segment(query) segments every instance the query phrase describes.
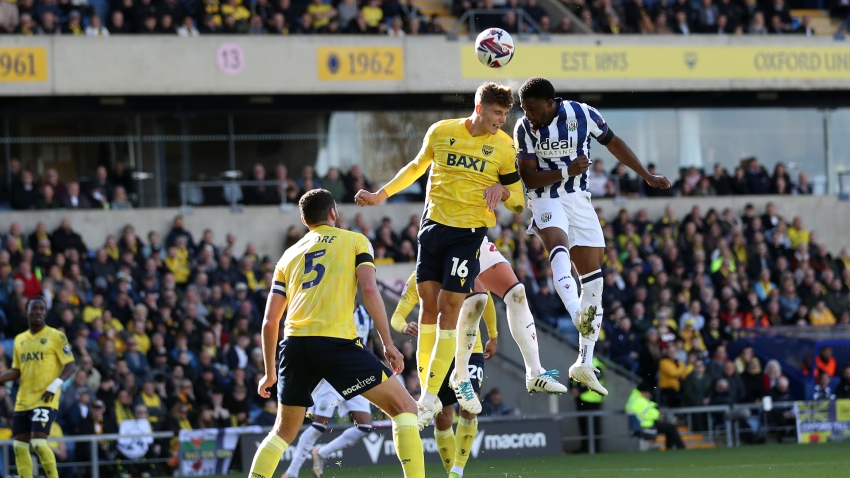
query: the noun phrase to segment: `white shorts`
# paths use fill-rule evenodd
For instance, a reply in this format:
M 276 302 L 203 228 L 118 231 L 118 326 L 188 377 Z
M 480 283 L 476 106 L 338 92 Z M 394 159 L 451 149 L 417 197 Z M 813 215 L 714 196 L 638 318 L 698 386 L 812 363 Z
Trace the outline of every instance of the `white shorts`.
M 561 229 L 567 233 L 569 249 L 575 246 L 597 247 L 604 248 L 605 242 L 601 226 L 594 208 L 591 202 L 591 193 L 587 191 L 579 191 L 572 193 L 568 193 L 556 198 L 534 198 L 529 201 L 529 207 L 532 213 L 532 220 L 526 233 L 533 234 L 540 229 L 556 227 Z
M 502 262 L 506 263 L 508 262 L 494 244 L 490 242 L 488 238 L 485 236 L 480 249 L 479 258 L 480 272 L 484 272 L 497 264 Z
M 371 404 L 367 399 L 360 395 L 356 396 L 349 400 L 345 400 L 327 381 L 323 379 L 319 383 L 314 390 L 311 395 L 314 404 L 311 408 L 314 415 L 326 417 L 333 417 L 334 409 L 338 407 L 338 412 L 339 416 L 345 416 L 352 412 L 358 412 L 371 413 Z

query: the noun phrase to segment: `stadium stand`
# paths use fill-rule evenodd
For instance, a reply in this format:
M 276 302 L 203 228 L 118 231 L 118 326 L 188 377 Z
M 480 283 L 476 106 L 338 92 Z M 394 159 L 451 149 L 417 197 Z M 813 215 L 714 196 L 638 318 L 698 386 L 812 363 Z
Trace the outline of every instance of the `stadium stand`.
M 436 0 L 401 0 L 337 1 L 247 0 L 159 1 L 145 0 L 64 2 L 23 0 L 13 2 L 2 0 L 0 4 L 0 32 L 27 35 L 69 35 L 106 36 L 120 34 L 158 34 L 188 36 L 204 34 L 376 34 L 398 36 L 442 33 L 453 25 L 457 17 L 471 10 L 477 31 L 487 27 L 500 27 L 511 33 L 578 33 L 571 23 L 579 20 L 590 32 L 608 34 L 769 34 L 832 35 L 849 14 L 846 4 L 837 0 L 826 10 L 791 10 L 784 0 L 769 2 L 723 0 L 696 2 L 661 0 L 650 2 L 644 0 L 587 2 L 583 0 L 561 0 L 563 7 L 572 13 L 556 24 L 552 20 L 551 9 L 538 4 L 538 0 L 481 1 L 459 0 L 450 5 Z M 520 9 L 538 25 L 533 26 L 515 14 Z M 492 13 L 493 9 L 504 10 L 500 13 Z

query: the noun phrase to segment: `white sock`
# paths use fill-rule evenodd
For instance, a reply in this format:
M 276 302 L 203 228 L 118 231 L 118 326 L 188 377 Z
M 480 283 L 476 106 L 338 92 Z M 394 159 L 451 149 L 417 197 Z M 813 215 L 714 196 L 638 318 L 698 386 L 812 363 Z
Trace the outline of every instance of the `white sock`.
M 593 355 L 595 343 L 598 338 L 601 326 L 603 311 L 601 303 L 603 284 L 602 270 L 597 270 L 581 276 L 582 289 L 581 300 L 582 309 L 588 305 L 592 305 L 596 306 L 596 314 L 593 321 L 593 331 L 590 337 L 586 338 L 579 334 L 579 355 L 576 363 L 593 365 Z
M 572 275 L 572 265 L 569 252 L 567 248 L 563 246 L 557 246 L 552 251 L 549 256 L 556 291 L 572 319 L 574 324 L 578 327 L 578 321 L 581 311 L 582 305 L 579 299 L 578 287 L 575 279 Z
M 526 369 L 526 378 L 536 377 L 545 371 L 541 365 L 540 361 L 535 322 L 529 307 L 524 284 L 518 283 L 506 291 L 504 300 L 506 304 L 507 319 L 512 337 L 520 349 Z
M 468 365 L 478 333 L 480 320 L 488 300 L 488 295 L 485 293 L 476 293 L 466 298 L 462 305 L 459 313 L 457 329 L 457 342 L 455 356 L 455 379 L 459 382 L 464 382 L 469 381 Z
M 455 473 L 462 477 L 464 469 L 460 467 L 456 466 L 453 466 L 450 471 L 450 473 Z
M 319 449 L 318 453 L 321 457 L 326 458 L 335 452 L 345 448 L 354 444 L 359 440 L 367 436 L 372 430 L 372 425 L 359 425 L 346 429 L 341 435 Z
M 315 422 L 303 432 L 298 440 L 292 459 L 286 473 L 290 477 L 297 477 L 301 467 L 306 459 L 311 456 L 311 452 L 317 440 L 327 429 L 326 425 Z

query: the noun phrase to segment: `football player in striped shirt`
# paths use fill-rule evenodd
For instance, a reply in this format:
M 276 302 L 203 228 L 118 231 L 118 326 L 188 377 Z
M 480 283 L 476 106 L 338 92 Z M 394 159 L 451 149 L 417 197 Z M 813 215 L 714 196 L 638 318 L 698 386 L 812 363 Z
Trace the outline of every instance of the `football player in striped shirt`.
M 579 332 L 580 351 L 576 363 L 570 367 L 569 376 L 604 397 L 608 392 L 598 381 L 592 362 L 594 346 L 599 334 L 602 318 L 601 298 L 603 282 L 601 270 L 605 244 L 601 226 L 591 202 L 591 193 L 586 189 L 591 137 L 609 149 L 616 159 L 639 174 L 650 187 L 668 189 L 671 183 L 663 176 L 649 173 L 625 142 L 614 134 L 597 110 L 585 104 L 555 97 L 554 86 L 545 78 L 535 77 L 526 81 L 519 90 L 519 99 L 525 116 L 516 123 L 514 138 L 520 174 L 525 185 L 532 217 L 527 233 L 539 235 L 548 251 L 555 287 Z M 578 297 L 576 281 L 571 272 L 571 261 L 576 265 L 583 293 Z
M 360 206 L 379 204 L 394 194 L 408 187 L 431 167 L 427 192 L 426 207 L 419 236 L 416 272 L 417 291 L 422 301 L 419 320 L 422 326 L 434 327 L 435 338 L 427 367 L 428 377 L 418 404 L 419 427 L 424 428 L 442 407 L 439 403 L 438 393 L 455 354 L 459 330 L 477 330 L 479 316 L 464 311 L 463 307 L 484 308 L 480 301 L 464 301 L 474 290 L 474 283 L 481 269 L 479 261 L 480 249 L 488 228 L 496 225 L 494 210 L 501 200 L 510 211 L 521 213 L 525 208 L 512 140 L 501 129 L 513 104 L 512 90 L 508 87 L 485 82 L 476 92 L 474 113 L 469 117 L 439 121 L 429 128 L 418 156 L 399 171 L 393 179 L 376 193 L 360 190 L 354 198 Z M 468 392 L 459 394 L 458 401 L 463 408 L 474 414 L 480 413 L 481 403 L 472 392 L 467 370 L 458 366 L 454 378 L 456 389 Z M 532 376 L 527 376 L 527 383 L 540 384 L 539 390 L 553 392 L 548 388 L 558 383 L 540 366 L 539 360 L 533 364 L 526 363 L 527 370 L 532 370 Z M 519 332 L 523 338 L 514 337 L 521 349 L 524 343 L 533 342 L 535 354 L 523 350 L 523 357 L 536 356 L 536 338 L 530 330 Z M 522 318 L 517 317 L 517 327 L 512 323 L 510 330 L 519 329 Z M 471 322 L 459 324 L 459 318 L 469 317 Z M 428 347 L 420 347 L 420 354 L 428 354 Z

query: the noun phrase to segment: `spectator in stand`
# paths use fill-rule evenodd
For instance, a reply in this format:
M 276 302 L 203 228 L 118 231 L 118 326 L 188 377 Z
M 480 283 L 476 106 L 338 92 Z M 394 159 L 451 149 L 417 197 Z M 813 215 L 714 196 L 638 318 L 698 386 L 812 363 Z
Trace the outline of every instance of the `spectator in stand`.
M 792 188 L 792 195 L 810 195 L 813 193 L 811 185 L 809 185 L 808 180 L 808 175 L 804 172 L 800 172 L 798 177 L 798 181 Z
M 749 34 L 760 35 L 767 34 L 768 30 L 765 24 L 765 20 L 763 12 L 759 11 L 755 11 L 752 16 L 751 24 L 750 25 L 748 31 Z
M 384 15 L 383 10 L 381 7 L 381 0 L 369 0 L 366 4 L 361 7 L 360 11 L 363 15 L 365 21 L 369 28 L 375 31 L 379 30 L 382 23 L 383 25 Z
M 496 388 L 493 388 L 485 395 L 482 401 L 482 409 L 481 416 L 499 416 L 511 414 L 514 410 L 512 408 L 507 406 L 502 403 L 502 396 L 500 390 Z
M 659 370 L 658 385 L 661 392 L 661 401 L 662 405 L 674 407 L 679 406 L 680 400 L 679 394 L 681 389 L 681 382 L 691 372 L 692 368 L 676 358 L 678 348 L 672 343 L 667 345 L 665 352 L 665 357 L 660 360 L 658 366 Z
M 13 209 L 22 210 L 30 210 L 35 209 L 39 198 L 38 186 L 35 183 L 32 173 L 28 171 L 24 171 L 21 175 L 21 182 L 13 187 L 12 191 L 11 204 Z

